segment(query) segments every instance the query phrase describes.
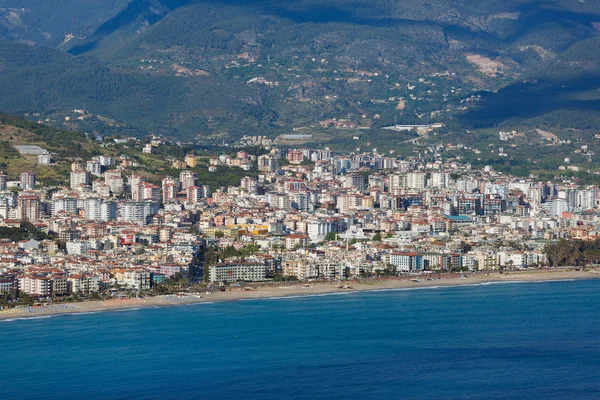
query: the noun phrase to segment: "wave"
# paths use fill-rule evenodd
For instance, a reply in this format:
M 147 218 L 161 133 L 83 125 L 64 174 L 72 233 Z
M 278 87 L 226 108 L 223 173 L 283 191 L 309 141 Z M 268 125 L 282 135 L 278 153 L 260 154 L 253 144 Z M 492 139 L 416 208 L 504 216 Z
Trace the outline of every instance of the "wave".
M 293 299 L 304 298 L 319 297 L 328 296 L 343 295 L 347 295 L 366 292 L 367 291 L 349 291 L 347 292 L 333 292 L 327 293 L 305 294 L 291 295 L 277 296 L 267 297 L 247 298 L 233 299 L 240 301 L 249 301 L 270 300 L 278 300 Z
M 64 314 L 56 314 L 54 315 L 47 315 L 31 317 L 21 317 L 8 319 L 4 319 L 0 320 L 0 322 L 11 322 L 23 320 L 33 320 L 46 319 L 50 318 L 57 317 Z
M 263 299 L 265 300 L 279 300 L 286 299 L 301 298 L 310 297 L 310 295 L 292 295 L 288 296 L 281 296 L 267 297 Z
M 564 282 L 578 281 L 576 279 L 558 279 L 556 280 L 518 280 L 496 281 L 483 282 L 477 283 L 460 285 L 446 286 L 447 287 L 458 287 L 479 286 L 502 285 L 505 284 L 517 284 L 540 283 Z
M 103 311 L 90 311 L 88 312 L 82 312 L 72 313 L 58 314 L 61 315 L 67 315 L 71 316 L 82 315 L 88 315 L 97 314 Z
M 309 294 L 292 295 L 268 297 L 230 299 L 234 301 L 249 301 L 272 300 L 279 300 L 305 298 L 331 296 L 346 295 L 367 293 L 396 292 L 422 290 L 433 290 L 442 289 L 461 288 L 481 286 L 516 284 L 538 283 L 557 282 L 566 282 L 577 281 L 577 279 L 562 279 L 558 280 L 523 280 L 501 281 L 494 281 L 474 283 L 470 283 L 466 282 L 463 284 L 440 285 L 424 286 L 397 288 L 388 288 L 357 290 L 353 290 L 342 292 L 336 292 Z
M 415 290 L 436 289 L 448 287 L 471 286 L 469 285 L 465 285 L 439 286 L 435 285 L 437 286 L 423 286 L 419 287 L 397 288 L 393 288 L 373 289 L 363 290 L 359 292 L 362 293 L 375 293 L 379 292 L 398 291 L 410 291 Z
M 336 292 L 326 293 L 310 294 L 306 296 L 309 297 L 319 297 L 323 296 L 340 295 L 347 295 L 355 293 L 359 293 L 362 291 L 349 291 L 347 292 Z
M 286 296 L 281 298 L 308 297 L 312 297 L 336 295 L 356 294 L 365 293 L 376 293 L 380 292 L 401 291 L 428 290 L 442 289 L 463 288 L 481 286 L 516 284 L 543 283 L 560 282 L 570 282 L 577 281 L 577 279 L 559 279 L 555 280 L 518 280 L 496 281 L 492 281 L 475 283 L 471 283 L 444 285 L 420 286 L 416 287 L 394 288 L 369 289 L 344 292 L 337 292 L 317 294 L 313 294 L 298 296 Z

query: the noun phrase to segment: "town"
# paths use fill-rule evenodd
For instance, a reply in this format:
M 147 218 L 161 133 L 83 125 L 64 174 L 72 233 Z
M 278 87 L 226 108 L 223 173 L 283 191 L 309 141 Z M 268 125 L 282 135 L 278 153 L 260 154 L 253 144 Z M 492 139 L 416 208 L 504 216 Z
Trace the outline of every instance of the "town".
M 502 174 L 489 167 L 478 170 L 453 160 L 444 161 L 439 154 L 403 158 L 371 153 L 338 154 L 328 149 L 278 149 L 269 141 L 262 143 L 260 137 L 252 142 L 265 147 L 262 155 L 252 156 L 241 148 L 233 155 L 212 156 L 207 169 L 214 172 L 219 165 L 257 171 L 256 176 L 243 176 L 238 186 L 212 188 L 200 182 L 195 171 L 198 155 L 190 153 L 172 165 L 180 171 L 178 176 L 164 176 L 158 185 L 137 174 L 123 172 L 132 163 L 128 157 L 100 156 L 71 164 L 69 187 L 40 187 L 34 171 L 21 173 L 19 181 L 9 181 L 6 174 L 0 174 L 0 230 L 7 239 L 0 240 L 0 291 L 6 308 L 23 300 L 51 301 L 132 297 L 148 294 L 174 280 L 191 285 L 201 283 L 220 288 L 239 283 L 285 281 L 342 281 L 358 278 L 409 275 L 422 276 L 444 272 L 503 271 L 558 266 L 560 260 L 548 256 L 547 245 L 562 239 L 592 240 L 598 238 L 598 190 L 596 186 L 583 187 L 572 181 L 544 182 Z M 48 163 L 50 155 L 40 152 L 40 162 Z M 150 153 L 153 146 L 147 145 L 144 151 Z

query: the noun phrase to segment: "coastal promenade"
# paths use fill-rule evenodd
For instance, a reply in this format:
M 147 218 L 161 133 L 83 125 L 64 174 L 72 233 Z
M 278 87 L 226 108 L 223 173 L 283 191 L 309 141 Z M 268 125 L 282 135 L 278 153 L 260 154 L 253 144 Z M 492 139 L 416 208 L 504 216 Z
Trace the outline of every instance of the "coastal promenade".
M 251 298 L 275 298 L 309 296 L 339 293 L 348 293 L 366 291 L 391 290 L 407 290 L 419 288 L 476 285 L 510 282 L 529 282 L 552 281 L 584 279 L 600 279 L 600 270 L 580 271 L 545 271 L 529 271 L 505 273 L 445 274 L 430 276 L 424 275 L 396 278 L 376 278 L 343 282 L 343 288 L 336 282 L 302 282 L 261 285 L 253 285 L 253 289 L 231 288 L 231 290 L 202 293 L 189 294 L 178 296 L 172 295 L 149 297 L 141 299 L 126 299 L 82 302 L 66 307 L 58 307 L 52 306 L 36 308 L 35 312 L 28 312 L 29 308 L 20 308 L 7 310 L 0 312 L 0 320 L 67 314 L 72 314 L 96 312 L 135 308 L 175 306 L 185 304 L 218 302 L 219 301 L 232 301 Z

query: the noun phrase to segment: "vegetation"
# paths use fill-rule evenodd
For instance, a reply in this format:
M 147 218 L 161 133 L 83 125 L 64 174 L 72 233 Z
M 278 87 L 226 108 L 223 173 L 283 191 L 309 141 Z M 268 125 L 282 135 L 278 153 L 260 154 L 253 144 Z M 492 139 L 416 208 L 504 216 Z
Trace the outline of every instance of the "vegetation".
M 283 271 L 279 270 L 274 272 L 272 278 L 274 282 L 293 282 L 298 281 L 298 277 L 294 275 L 285 275 L 284 276 Z
M 95 143 L 80 132 L 54 128 L 48 125 L 35 123 L 16 116 L 0 113 L 0 124 L 6 125 L 17 128 L 14 139 L 21 144 L 27 144 L 22 140 L 24 131 L 34 135 L 30 140 L 32 143 L 36 141 L 42 143 L 47 150 L 57 153 L 60 156 L 72 157 L 74 155 L 81 157 L 87 157 L 95 154 Z M 0 143 L 1 150 L 7 156 L 11 158 L 15 158 L 19 156 L 17 151 L 13 148 L 9 142 L 4 141 Z
M 561 239 L 560 241 L 546 246 L 545 250 L 549 263 L 551 267 L 570 266 L 583 266 L 591 264 L 597 265 L 600 261 L 600 238 L 593 241 L 569 240 Z
M 53 239 L 54 237 L 36 228 L 27 220 L 23 220 L 20 227 L 16 228 L 6 227 L 0 227 L 0 239 L 8 239 L 14 242 L 31 239 L 40 240 Z
M 260 249 L 260 247 L 256 245 L 247 245 L 238 250 L 234 248 L 236 247 L 230 246 L 226 247 L 223 251 L 223 257 L 225 258 L 238 257 L 243 259 L 253 254 L 257 253 Z
M 336 240 L 336 236 L 337 236 L 336 232 L 328 232 L 325 236 L 325 241 L 331 241 Z
M 312 130 L 324 119 L 348 119 L 356 129 L 323 129 L 328 144 L 343 147 L 401 147 L 400 142 L 408 138 L 379 129 L 393 123 L 444 122 L 453 130 L 521 125 L 594 129 L 598 121 L 598 31 L 594 28 L 600 9 L 597 2 L 552 1 L 543 3 L 535 0 L 464 2 L 438 0 L 426 3 L 415 0 L 390 2 L 386 0 L 348 2 L 339 0 L 279 2 L 275 0 L 211 2 L 187 0 L 107 0 L 91 6 L 75 0 L 59 0 L 49 5 L 33 0 L 7 0 L 6 7 L 13 7 L 22 22 L 16 25 L 0 19 L 0 40 L 35 43 L 40 46 L 0 43 L 1 88 L 0 110 L 49 118 L 53 124 L 90 131 L 138 134 L 153 132 L 217 143 L 246 134 L 281 134 L 296 128 Z M 472 52 L 502 65 L 496 73 L 484 73 L 464 58 Z M 465 103 L 473 93 L 482 97 L 476 104 Z M 73 115 L 73 109 L 87 109 L 85 116 Z M 60 43 L 68 33 L 76 38 Z M 402 110 L 398 106 L 398 99 L 406 99 Z M 259 76 L 266 82 L 251 82 Z M 60 47 L 71 54 L 49 48 Z M 349 139 L 360 136 L 358 143 Z

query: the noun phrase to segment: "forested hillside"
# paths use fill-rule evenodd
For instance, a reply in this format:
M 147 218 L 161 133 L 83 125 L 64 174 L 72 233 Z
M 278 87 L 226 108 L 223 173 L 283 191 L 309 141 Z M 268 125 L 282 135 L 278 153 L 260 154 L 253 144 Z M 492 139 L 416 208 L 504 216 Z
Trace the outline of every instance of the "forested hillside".
M 33 43 L 45 46 L 60 46 L 65 41 L 84 38 L 92 34 L 103 24 L 107 21 L 112 20 L 126 7 L 131 0 L 96 0 L 92 1 L 80 0 L 0 0 L 0 41 L 15 41 L 27 43 Z
M 51 3 L 38 0 L 0 0 L 0 40 L 19 43 L 0 43 L 0 110 L 31 116 L 39 115 L 58 125 L 76 129 L 137 134 L 151 132 L 216 141 L 248 134 L 276 135 L 292 131 L 313 132 L 338 124 L 351 136 L 360 130 L 378 138 L 380 127 L 398 122 L 407 124 L 441 122 L 455 131 L 493 127 L 555 127 L 593 130 L 600 121 L 597 94 L 600 87 L 598 56 L 600 48 L 600 3 L 554 0 L 542 2 L 532 0 L 460 2 L 449 0 L 374 0 L 370 1 L 316 0 L 277 1 L 273 0 L 103 0 L 93 3 L 76 0 L 61 0 Z M 72 118 L 74 109 L 86 109 L 86 118 Z

